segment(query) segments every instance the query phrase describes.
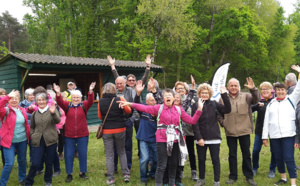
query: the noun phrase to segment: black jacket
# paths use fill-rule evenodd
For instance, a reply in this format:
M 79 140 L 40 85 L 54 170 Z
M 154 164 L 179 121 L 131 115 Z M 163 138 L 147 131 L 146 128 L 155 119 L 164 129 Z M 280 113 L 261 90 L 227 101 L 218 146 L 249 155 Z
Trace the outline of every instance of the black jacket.
M 252 112 L 258 111 L 257 112 L 258 114 L 257 115 L 255 131 L 256 136 L 257 135 L 262 136 L 262 133 L 264 121 L 266 109 L 267 106 L 273 98 L 273 97 L 267 100 L 263 99 L 260 100 L 260 102 L 264 103 L 264 106 L 262 107 L 259 106 L 259 104 L 253 105 L 252 108 Z
M 99 100 L 100 110 L 102 117 L 103 121 L 105 117 L 108 110 L 113 97 L 115 97 L 115 99 L 111 107 L 105 122 L 104 129 L 114 129 L 121 128 L 125 127 L 125 122 L 123 109 L 119 108 L 119 103 L 115 103 L 118 101 L 120 101 L 120 97 L 118 97 L 114 94 L 104 94 L 102 98 Z
M 217 118 L 217 115 L 213 106 L 210 100 L 206 100 L 204 104 L 202 111 L 202 113 L 199 119 L 195 125 L 193 125 L 194 137 L 198 142 L 200 139 L 209 140 L 221 139 L 220 131 Z M 221 96 L 224 102 L 224 105 L 218 103 L 214 101 L 216 106 L 216 108 L 220 114 L 226 114 L 231 112 L 231 105 L 227 93 L 222 93 Z M 192 109 L 192 116 L 196 112 L 198 104 L 199 103 L 194 103 Z

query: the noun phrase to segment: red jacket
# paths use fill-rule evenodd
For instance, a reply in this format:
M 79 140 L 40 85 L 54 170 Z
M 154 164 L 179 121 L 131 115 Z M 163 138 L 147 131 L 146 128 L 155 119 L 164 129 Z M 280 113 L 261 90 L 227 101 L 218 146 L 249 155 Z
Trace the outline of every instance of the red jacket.
M 85 112 L 79 105 L 77 108 L 71 107 L 70 108 L 66 114 L 70 101 L 64 101 L 61 96 L 56 96 L 56 100 L 58 105 L 65 111 L 66 115 L 65 128 L 64 127 L 65 136 L 71 138 L 76 138 L 88 136 L 89 134 L 86 117 L 86 114 L 94 102 L 94 93 L 90 94 L 89 92 L 88 96 L 88 100 L 82 102 L 85 109 Z
M 15 126 L 16 120 L 16 114 L 12 107 L 8 104 L 9 112 L 6 117 L 4 122 L 0 130 L 1 144 L 1 146 L 8 148 L 12 147 L 11 146 L 12 141 L 14 133 Z M 6 110 L 5 106 L 6 104 L 10 99 L 8 95 L 5 96 L 5 97 L 0 100 L 0 116 L 1 122 L 2 122 L 6 114 Z M 18 107 L 21 111 L 25 119 L 25 124 L 24 122 L 26 133 L 27 139 L 31 138 L 30 137 L 30 127 L 28 123 L 28 120 L 26 112 L 24 108 L 18 106 Z

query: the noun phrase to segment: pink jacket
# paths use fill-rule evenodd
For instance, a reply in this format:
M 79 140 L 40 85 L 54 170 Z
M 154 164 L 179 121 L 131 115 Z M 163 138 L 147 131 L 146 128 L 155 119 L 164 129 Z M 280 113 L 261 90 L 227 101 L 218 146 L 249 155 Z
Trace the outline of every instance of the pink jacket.
M 14 133 L 15 126 L 16 120 L 16 114 L 12 107 L 8 104 L 9 112 L 6 117 L 4 122 L 0 130 L 1 144 L 1 146 L 8 148 L 12 147 L 11 146 L 12 141 Z M 1 122 L 2 122 L 6 114 L 6 110 L 5 106 L 6 104 L 10 99 L 8 95 L 7 95 L 1 99 L 0 102 L 0 116 Z M 18 106 L 18 107 L 21 111 L 25 119 L 25 124 L 24 122 L 26 132 L 27 140 L 30 138 L 30 127 L 28 123 L 28 120 L 27 115 L 25 109 Z
M 170 124 L 174 124 L 175 126 L 179 126 L 179 114 L 177 110 L 173 104 L 172 107 L 169 107 L 164 104 L 164 106 L 159 119 L 159 124 L 170 125 Z M 133 103 L 132 108 L 137 110 L 143 112 L 153 115 L 158 115 L 159 107 L 160 109 L 160 104 L 152 106 L 139 104 Z M 181 120 L 187 123 L 192 124 L 196 124 L 196 123 L 200 117 L 202 112 L 198 110 L 196 112 L 193 117 L 189 116 L 180 106 L 181 112 Z M 156 142 L 167 142 L 166 131 L 166 129 L 161 129 L 156 131 Z

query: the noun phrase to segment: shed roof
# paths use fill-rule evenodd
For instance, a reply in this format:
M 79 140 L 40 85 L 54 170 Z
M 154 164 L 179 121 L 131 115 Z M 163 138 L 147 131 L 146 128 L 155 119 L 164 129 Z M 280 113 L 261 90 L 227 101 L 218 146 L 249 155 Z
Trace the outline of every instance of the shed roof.
M 12 52 L 5 56 L 4 58 L 0 59 L 0 63 L 4 62 L 7 59 L 11 56 L 12 56 L 22 61 L 31 63 L 50 64 L 75 65 L 98 66 L 110 66 L 107 60 L 108 59 L 92 58 L 73 57 L 65 56 L 56 56 L 48 55 L 20 53 L 12 53 Z M 141 68 L 145 68 L 146 66 L 147 65 L 143 62 L 139 61 L 130 61 L 116 60 L 115 65 L 117 67 Z M 154 69 L 158 69 L 162 70 L 162 67 L 158 65 L 151 64 L 151 68 Z

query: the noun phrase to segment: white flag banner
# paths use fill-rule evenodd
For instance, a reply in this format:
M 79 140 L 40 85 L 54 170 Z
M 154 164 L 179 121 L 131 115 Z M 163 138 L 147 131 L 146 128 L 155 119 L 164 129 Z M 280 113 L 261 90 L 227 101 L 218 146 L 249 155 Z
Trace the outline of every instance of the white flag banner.
M 226 62 L 217 68 L 212 78 L 211 85 L 212 85 L 213 93 L 213 97 L 212 95 L 211 100 L 214 100 L 218 102 L 221 96 L 220 89 L 221 86 L 225 86 L 226 88 L 226 81 L 229 67 L 230 63 L 231 62 Z

